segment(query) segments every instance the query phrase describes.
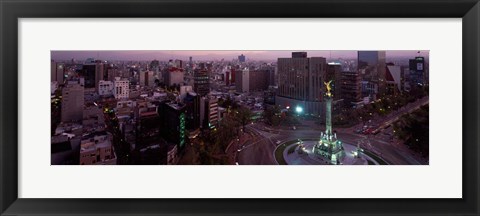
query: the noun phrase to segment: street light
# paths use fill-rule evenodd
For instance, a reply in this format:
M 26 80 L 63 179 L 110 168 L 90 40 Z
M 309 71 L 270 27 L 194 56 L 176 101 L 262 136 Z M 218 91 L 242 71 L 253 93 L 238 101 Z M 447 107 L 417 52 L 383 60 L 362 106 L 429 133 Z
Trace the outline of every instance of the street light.
M 297 106 L 295 110 L 296 110 L 296 112 L 300 114 L 301 113 L 303 112 L 303 108 L 299 106 Z

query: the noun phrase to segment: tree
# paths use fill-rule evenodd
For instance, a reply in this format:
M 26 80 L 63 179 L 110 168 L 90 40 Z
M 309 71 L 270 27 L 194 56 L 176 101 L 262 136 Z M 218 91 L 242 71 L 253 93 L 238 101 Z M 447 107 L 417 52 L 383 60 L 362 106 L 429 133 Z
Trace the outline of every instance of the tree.
M 424 105 L 418 110 L 410 114 L 407 114 L 401 117 L 399 121 L 394 124 L 395 136 L 401 140 L 415 151 L 420 152 L 425 156 L 428 156 L 429 150 L 429 120 L 428 105 Z
M 269 106 L 268 108 L 267 106 L 263 113 L 263 117 L 266 123 L 267 123 L 273 126 L 277 126 L 279 125 L 281 121 L 281 116 L 280 118 L 281 111 L 279 107 L 280 106 Z
M 238 108 L 235 112 L 235 117 L 236 121 L 240 123 L 242 125 L 243 131 L 245 131 L 245 127 L 251 120 L 253 114 L 250 109 L 247 108 L 242 106 L 243 107 Z
M 219 126 L 216 132 L 215 141 L 223 151 L 226 147 L 226 143 L 227 145 L 234 137 L 236 133 L 237 127 L 240 125 L 233 118 L 227 115 L 227 116 L 222 119 L 219 123 Z

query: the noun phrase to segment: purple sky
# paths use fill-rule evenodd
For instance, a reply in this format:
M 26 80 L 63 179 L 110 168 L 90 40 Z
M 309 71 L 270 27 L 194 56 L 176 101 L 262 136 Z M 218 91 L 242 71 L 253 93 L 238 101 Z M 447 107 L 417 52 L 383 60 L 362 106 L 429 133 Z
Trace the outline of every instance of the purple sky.
M 83 60 L 87 58 L 92 58 L 104 60 L 151 60 L 155 59 L 160 60 L 179 59 L 184 60 L 188 60 L 189 56 L 192 56 L 194 60 L 219 60 L 223 58 L 226 60 L 236 59 L 240 54 L 244 54 L 249 60 L 274 60 L 280 57 L 291 57 L 291 51 L 239 51 L 218 51 L 214 50 L 208 51 L 160 51 L 145 50 L 141 51 L 51 51 L 51 56 L 53 60 L 68 60 L 73 58 L 77 60 Z M 344 58 L 356 58 L 357 54 L 357 51 L 319 51 L 297 50 L 300 51 L 306 51 L 309 57 Z M 387 58 L 398 57 L 415 57 L 418 50 L 404 50 L 400 51 L 386 51 Z M 421 56 L 428 57 L 428 51 L 421 51 Z

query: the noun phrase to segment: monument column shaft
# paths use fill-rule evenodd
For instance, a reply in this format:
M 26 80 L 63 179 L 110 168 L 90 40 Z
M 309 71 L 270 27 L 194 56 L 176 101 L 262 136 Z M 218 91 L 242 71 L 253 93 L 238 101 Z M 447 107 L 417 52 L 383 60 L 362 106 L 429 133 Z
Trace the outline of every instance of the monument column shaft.
M 332 98 L 328 96 L 326 98 L 326 134 L 328 135 L 332 135 L 332 127 L 331 118 L 331 114 Z

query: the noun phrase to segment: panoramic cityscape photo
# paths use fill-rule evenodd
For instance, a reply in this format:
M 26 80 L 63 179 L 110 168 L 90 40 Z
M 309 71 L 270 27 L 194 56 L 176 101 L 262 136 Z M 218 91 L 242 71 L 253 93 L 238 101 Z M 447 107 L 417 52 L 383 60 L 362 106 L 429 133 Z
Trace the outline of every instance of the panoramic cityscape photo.
M 429 165 L 429 50 L 198 50 L 93 50 L 89 51 L 71 50 L 52 50 L 51 58 L 51 165 Z

